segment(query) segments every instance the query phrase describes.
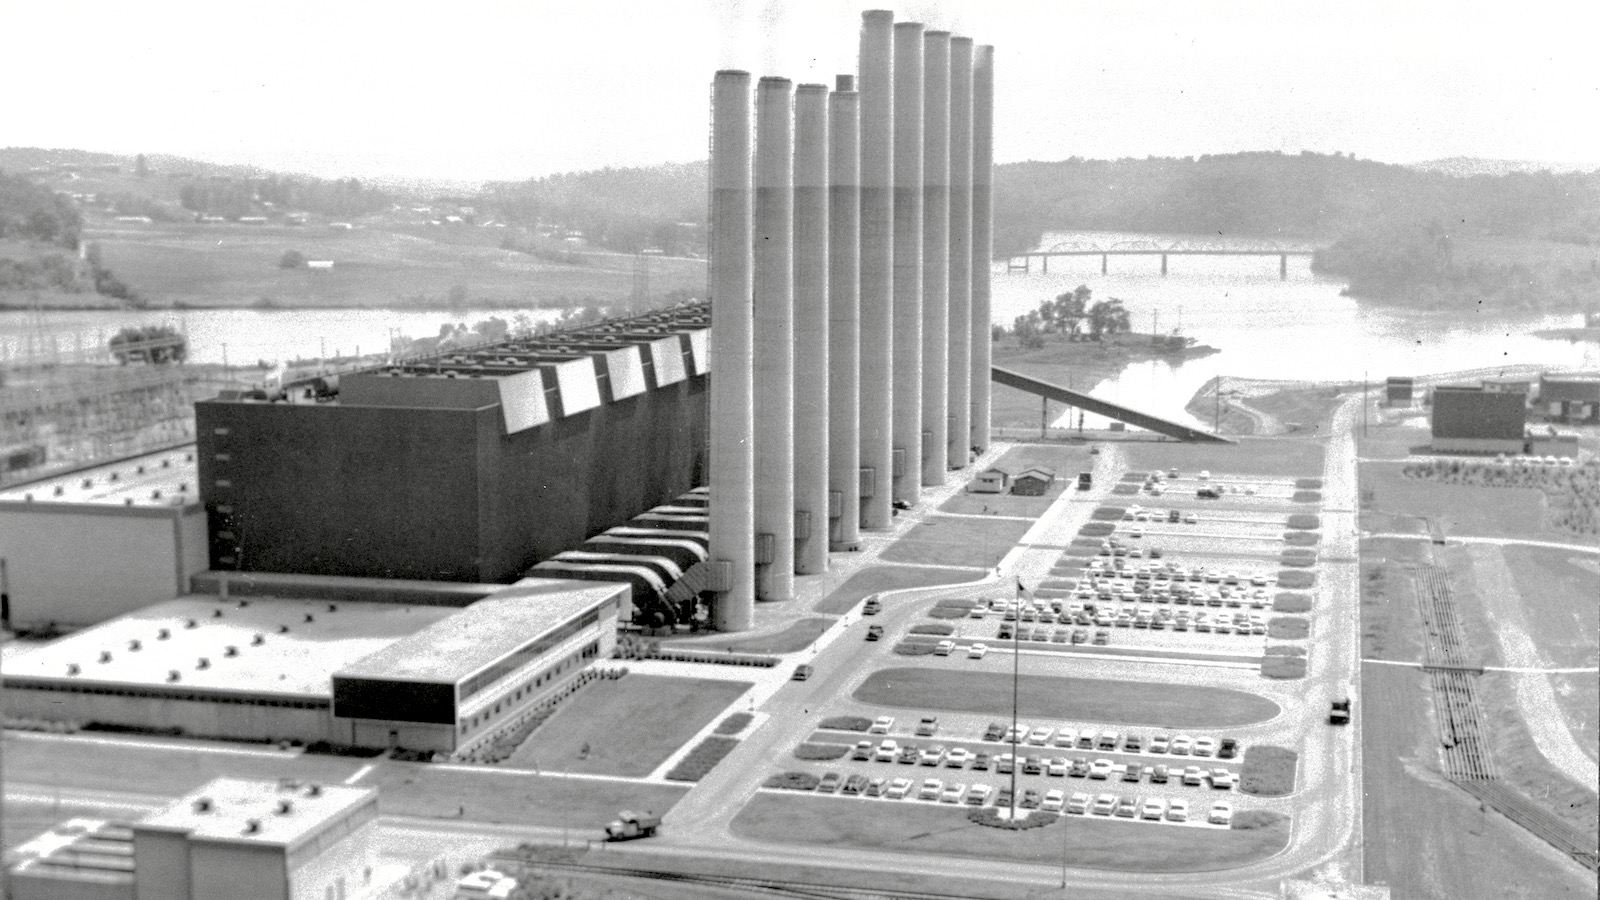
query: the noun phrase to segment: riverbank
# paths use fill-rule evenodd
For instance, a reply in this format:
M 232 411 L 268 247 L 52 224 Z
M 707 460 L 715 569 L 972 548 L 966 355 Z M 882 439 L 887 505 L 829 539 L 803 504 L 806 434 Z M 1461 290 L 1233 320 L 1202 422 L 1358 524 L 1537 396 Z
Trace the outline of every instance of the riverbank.
M 1220 352 L 1219 348 L 1203 345 L 1192 346 L 1178 352 L 1168 352 L 1154 347 L 1151 334 L 1128 333 L 1104 338 L 1100 341 L 1067 341 L 1060 335 L 1047 335 L 1043 347 L 1023 348 L 1014 337 L 1008 336 L 992 345 L 992 364 L 1072 389 L 1087 391 L 1098 383 L 1118 377 L 1129 365 L 1154 360 L 1164 360 L 1176 365 Z M 991 397 L 992 408 L 991 423 L 993 427 L 1038 427 L 1040 419 L 1040 397 L 1000 385 L 993 385 Z
M 1270 436 L 1297 434 L 1323 435 L 1340 398 L 1352 390 L 1360 391 L 1360 382 L 1312 382 L 1241 378 L 1220 376 L 1208 380 L 1193 396 L 1185 407 L 1187 412 L 1220 434 L 1235 435 Z

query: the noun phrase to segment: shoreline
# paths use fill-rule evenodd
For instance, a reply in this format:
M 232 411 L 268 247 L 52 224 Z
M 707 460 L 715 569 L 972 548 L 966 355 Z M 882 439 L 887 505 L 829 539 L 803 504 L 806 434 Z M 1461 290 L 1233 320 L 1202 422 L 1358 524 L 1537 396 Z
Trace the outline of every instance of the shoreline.
M 992 364 L 1073 389 L 1087 391 L 1099 382 L 1117 377 L 1131 364 L 1165 359 L 1176 365 L 1221 352 L 1219 348 L 1206 345 L 1192 346 L 1178 352 L 1167 352 L 1151 347 L 1151 334 L 1129 332 L 1099 341 L 1066 341 L 1059 335 L 1047 335 L 1043 348 L 1020 348 L 1015 338 L 1008 336 L 992 345 Z M 992 395 L 991 428 L 1038 428 L 1041 406 L 1039 397 L 1002 386 L 995 386 Z

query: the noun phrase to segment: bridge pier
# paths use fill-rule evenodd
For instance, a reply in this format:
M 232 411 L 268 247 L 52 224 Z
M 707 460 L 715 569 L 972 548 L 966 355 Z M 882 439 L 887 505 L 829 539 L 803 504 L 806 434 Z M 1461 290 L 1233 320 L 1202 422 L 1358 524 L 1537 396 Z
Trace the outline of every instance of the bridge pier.
M 1168 255 L 1165 253 L 1161 253 L 1161 275 L 1165 278 L 1168 274 Z
M 1042 266 L 1042 274 L 1048 275 L 1049 271 L 1048 266 L 1050 256 L 1047 254 L 1041 256 Z
M 1288 254 L 1280 254 L 1280 280 L 1287 281 L 1287 264 Z
M 1101 274 L 1106 276 L 1108 269 L 1108 254 L 1102 253 L 1102 267 Z

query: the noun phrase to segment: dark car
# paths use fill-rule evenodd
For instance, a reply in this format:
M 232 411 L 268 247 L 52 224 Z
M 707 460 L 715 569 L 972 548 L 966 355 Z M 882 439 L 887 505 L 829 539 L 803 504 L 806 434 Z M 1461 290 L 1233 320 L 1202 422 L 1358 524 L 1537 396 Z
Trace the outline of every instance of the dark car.
M 1044 769 L 1045 762 L 1041 757 L 1033 756 L 1028 756 L 1023 760 L 1022 767 L 1022 773 L 1032 775 L 1042 774 Z
M 1234 758 L 1237 753 L 1238 743 L 1236 739 L 1226 737 L 1221 739 L 1216 755 L 1218 758 L 1227 759 Z
M 986 728 L 982 738 L 985 741 L 999 742 L 1005 733 L 1005 726 L 1000 723 L 990 722 Z
M 832 793 L 839 789 L 841 778 L 839 773 L 830 771 L 825 773 L 821 778 L 817 787 L 817 791 L 823 793 Z
M 1002 785 L 998 790 L 995 803 L 996 807 L 1006 807 L 1011 805 L 1013 797 L 1012 788 L 1008 785 Z
M 1074 758 L 1070 761 L 1070 765 L 1068 774 L 1072 777 L 1085 777 L 1088 775 L 1090 768 L 1088 761 L 1083 758 Z
M 844 794 L 854 795 L 859 794 L 866 788 L 868 781 L 866 776 L 859 774 L 851 774 L 844 783 L 840 792 Z
M 1034 809 L 1039 807 L 1041 802 L 1041 795 L 1036 789 L 1030 788 L 1026 788 L 1018 806 L 1028 809 Z
M 796 681 L 807 681 L 814 671 L 813 667 L 807 663 L 797 666 L 793 674 L 792 679 Z
M 986 752 L 979 752 L 974 757 L 971 765 L 972 769 L 977 770 L 985 771 L 989 770 L 991 762 L 990 754 Z
M 879 625 L 873 625 L 868 628 L 865 638 L 868 641 L 876 641 L 880 640 L 883 634 L 883 627 Z
M 862 610 L 864 615 L 877 615 L 881 610 L 881 602 L 874 598 L 867 600 Z
M 900 764 L 916 764 L 920 757 L 920 751 L 917 747 L 908 745 L 901 748 L 896 758 L 896 762 Z

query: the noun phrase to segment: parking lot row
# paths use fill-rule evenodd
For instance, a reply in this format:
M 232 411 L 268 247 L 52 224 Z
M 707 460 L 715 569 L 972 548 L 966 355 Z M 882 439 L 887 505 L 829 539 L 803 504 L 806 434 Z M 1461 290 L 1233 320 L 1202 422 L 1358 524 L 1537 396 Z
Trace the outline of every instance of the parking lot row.
M 991 721 L 978 738 L 944 737 L 945 741 L 962 741 L 998 751 L 1013 745 L 1025 751 L 1053 749 L 1075 749 L 1142 754 L 1206 757 L 1233 759 L 1243 751 L 1241 743 L 1236 738 L 1161 732 L 1149 734 L 1103 725 L 1086 724 L 1036 725 L 1020 721 L 1015 727 Z M 868 727 L 869 738 L 863 739 L 858 731 L 838 731 L 840 737 L 860 743 L 870 743 L 876 736 L 930 738 L 939 736 L 940 725 L 938 716 L 922 716 L 914 727 L 914 734 L 897 728 L 897 718 L 881 714 Z
M 1064 812 L 1070 815 L 1091 815 L 1176 824 L 1231 825 L 1234 811 L 1233 803 L 1223 800 L 1195 804 L 1207 811 L 1202 820 L 1197 813 L 1192 819 L 1190 799 L 1102 793 L 1098 795 L 1054 789 L 1040 790 L 1029 787 L 1015 798 L 1019 809 L 1040 809 L 1047 812 Z M 926 778 L 919 783 L 908 777 L 845 775 L 831 771 L 823 774 L 814 790 L 819 793 L 882 799 L 892 801 L 907 799 L 979 807 L 1010 807 L 1014 798 L 1009 785 L 994 786 L 986 783 L 947 782 L 938 778 Z

